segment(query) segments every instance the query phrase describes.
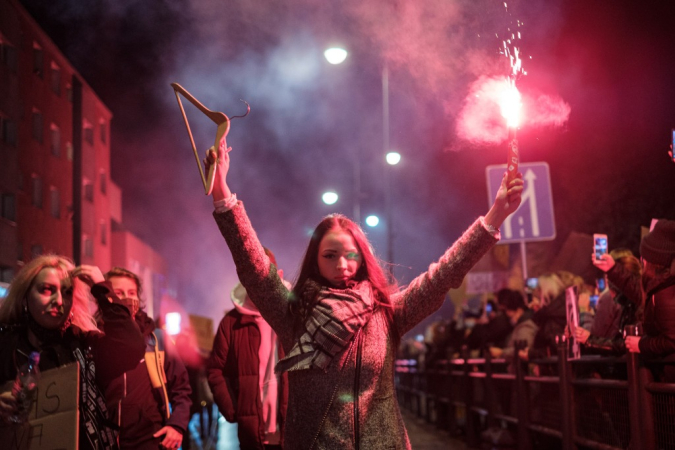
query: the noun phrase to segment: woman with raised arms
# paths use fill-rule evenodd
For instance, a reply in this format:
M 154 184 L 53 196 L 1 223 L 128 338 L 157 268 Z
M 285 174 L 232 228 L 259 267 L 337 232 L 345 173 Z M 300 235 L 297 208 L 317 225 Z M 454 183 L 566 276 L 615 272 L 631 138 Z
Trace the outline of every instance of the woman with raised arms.
M 441 306 L 449 289 L 459 287 L 468 271 L 499 239 L 499 226 L 520 205 L 523 182 L 520 174 L 509 182 L 505 174 L 493 205 L 486 215 L 477 219 L 451 247 L 405 288 L 400 290 L 388 281 L 363 232 L 358 225 L 342 215 L 329 215 L 315 229 L 306 251 L 296 283 L 291 291 L 285 287 L 259 241 L 242 204 L 230 190 L 226 180 L 230 165 L 229 149 L 223 137 L 217 152 L 212 148 L 207 152 L 206 165 L 216 164 L 217 170 L 213 192 L 215 220 L 231 251 L 240 281 L 264 318 L 277 333 L 287 356 L 276 365 L 277 372 L 288 371 L 289 397 L 285 429 L 285 449 L 409 449 L 410 445 L 395 395 L 394 374 L 395 355 L 401 336 Z

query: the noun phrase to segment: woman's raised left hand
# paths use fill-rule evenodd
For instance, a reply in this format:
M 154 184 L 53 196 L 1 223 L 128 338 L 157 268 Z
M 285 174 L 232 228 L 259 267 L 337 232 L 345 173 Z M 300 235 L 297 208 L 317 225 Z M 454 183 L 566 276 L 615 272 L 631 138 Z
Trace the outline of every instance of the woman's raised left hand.
M 78 278 L 84 282 L 89 286 L 92 287 L 94 284 L 105 281 L 105 279 L 99 267 L 91 265 L 81 265 L 74 269 L 71 274 L 74 277 Z
M 522 174 L 518 173 L 515 178 L 509 181 L 506 173 L 505 173 L 493 204 L 489 211 L 485 217 L 486 224 L 494 227 L 499 228 L 507 217 L 518 209 L 521 202 L 521 197 L 524 186 Z

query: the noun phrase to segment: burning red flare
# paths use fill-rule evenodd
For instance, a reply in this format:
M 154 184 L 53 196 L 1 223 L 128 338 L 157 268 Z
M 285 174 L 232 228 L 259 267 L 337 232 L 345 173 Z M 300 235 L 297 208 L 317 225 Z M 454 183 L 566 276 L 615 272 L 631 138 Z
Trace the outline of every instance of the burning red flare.
M 522 107 L 521 95 L 511 78 L 500 94 L 499 103 L 502 115 L 506 120 L 508 127 L 515 128 L 519 126 Z

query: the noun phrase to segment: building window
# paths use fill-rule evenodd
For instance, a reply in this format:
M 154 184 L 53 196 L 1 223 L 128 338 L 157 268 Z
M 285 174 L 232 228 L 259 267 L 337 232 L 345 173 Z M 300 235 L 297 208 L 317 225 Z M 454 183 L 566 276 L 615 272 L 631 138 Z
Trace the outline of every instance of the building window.
M 94 190 L 93 183 L 89 180 L 85 178 L 83 181 L 83 193 L 84 199 L 90 202 L 93 202 L 93 198 L 94 196 L 93 192 Z
M 106 143 L 107 137 L 107 123 L 101 120 L 99 125 L 100 137 L 101 142 Z
M 101 221 L 100 226 L 101 245 L 107 245 L 107 227 L 105 221 Z
M 44 56 L 42 48 L 35 42 L 33 45 L 33 72 L 41 78 L 43 77 L 44 69 Z
M 52 217 L 56 218 L 60 218 L 60 199 L 59 190 L 52 186 L 50 189 L 50 209 Z
M 0 267 L 0 282 L 6 283 L 10 283 L 12 281 L 14 274 L 14 269 L 10 267 Z
M 16 222 L 16 195 L 9 193 L 5 194 L 2 194 L 2 198 L 1 213 L 3 218 L 12 222 Z
M 73 160 L 73 147 L 72 143 L 68 142 L 66 144 L 66 154 L 68 162 Z
M 36 244 L 35 244 L 31 246 L 31 259 L 33 259 L 39 256 L 43 253 L 43 250 L 42 245 Z
M 41 111 L 34 110 L 32 116 L 32 135 L 35 140 L 41 143 L 43 142 L 43 117 Z
M 32 176 L 32 205 L 38 208 L 42 208 L 43 204 L 42 193 L 42 182 L 41 178 L 37 176 Z
M 61 69 L 56 63 L 52 62 L 51 67 L 51 84 L 52 90 L 56 95 L 60 96 L 61 92 Z
M 85 120 L 83 120 L 83 136 L 85 141 L 91 145 L 93 145 L 94 141 L 94 137 L 93 139 L 94 133 L 93 126 L 89 121 Z
M 107 192 L 107 177 L 106 173 L 102 171 L 100 174 L 100 189 L 101 193 L 106 194 Z
M 6 144 L 13 147 L 17 147 L 17 127 L 16 122 L 8 118 L 0 117 L 0 125 L 1 141 Z
M 7 67 L 11 72 L 16 73 L 18 66 L 18 60 L 16 47 L 12 46 L 7 42 L 0 42 L 0 59 L 3 65 Z
M 51 124 L 50 128 L 51 140 L 51 154 L 59 158 L 60 154 L 60 142 L 61 136 L 60 129 L 55 124 Z
M 88 257 L 93 257 L 93 242 L 92 240 L 89 236 L 85 235 L 83 237 L 83 243 L 84 255 Z

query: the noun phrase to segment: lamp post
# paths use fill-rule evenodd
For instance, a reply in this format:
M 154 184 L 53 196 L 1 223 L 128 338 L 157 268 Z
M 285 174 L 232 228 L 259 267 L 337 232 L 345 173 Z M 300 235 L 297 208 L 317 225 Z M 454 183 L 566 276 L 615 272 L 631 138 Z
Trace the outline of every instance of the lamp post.
M 401 158 L 399 153 L 389 151 L 390 146 L 389 113 L 389 74 L 387 65 L 385 63 L 381 72 L 383 128 L 383 155 L 389 165 L 397 165 Z M 387 259 L 393 269 L 394 253 L 393 248 L 394 228 L 393 230 L 392 177 L 391 170 L 388 166 L 385 170 L 385 182 L 386 186 L 385 191 L 387 238 Z M 360 180 L 360 158 L 356 149 L 353 157 L 354 177 L 354 220 L 360 223 L 360 199 L 361 195 Z M 331 47 L 324 52 L 325 59 L 331 64 L 339 64 L 345 61 L 349 53 L 344 49 L 336 47 Z

